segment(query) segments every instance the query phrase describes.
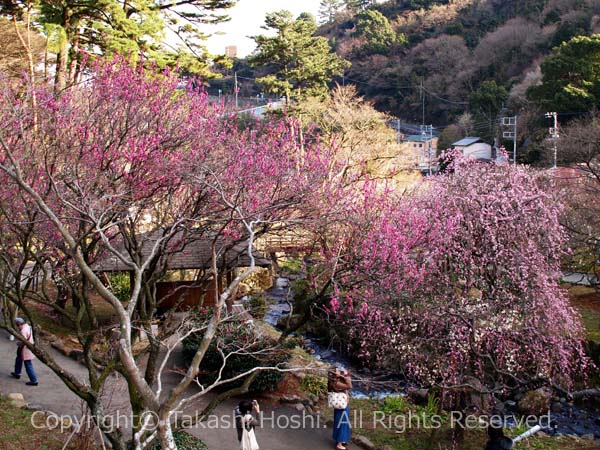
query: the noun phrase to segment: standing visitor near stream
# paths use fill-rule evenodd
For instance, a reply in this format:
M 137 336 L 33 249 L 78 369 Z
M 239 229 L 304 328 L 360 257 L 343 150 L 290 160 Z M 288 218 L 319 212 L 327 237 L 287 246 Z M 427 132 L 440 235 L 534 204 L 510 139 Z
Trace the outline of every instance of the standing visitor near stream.
M 333 438 L 336 442 L 336 450 L 345 450 L 351 434 L 350 419 L 349 396 L 348 391 L 352 388 L 352 384 L 349 372 L 333 366 L 328 372 L 328 403 L 334 410 Z

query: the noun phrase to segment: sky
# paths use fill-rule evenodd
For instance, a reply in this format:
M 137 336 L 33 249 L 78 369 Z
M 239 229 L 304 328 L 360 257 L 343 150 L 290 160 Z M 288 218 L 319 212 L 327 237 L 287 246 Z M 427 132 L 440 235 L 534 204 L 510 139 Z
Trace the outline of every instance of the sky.
M 260 34 L 268 34 L 265 30 L 261 29 L 267 12 L 278 11 L 284 9 L 292 12 L 295 17 L 304 12 L 310 12 L 317 18 L 320 0 L 241 0 L 228 11 L 231 21 L 211 27 L 206 27 L 206 33 L 222 32 L 224 35 L 213 36 L 207 41 L 206 46 L 211 53 L 224 54 L 226 45 L 236 45 L 238 50 L 238 57 L 245 57 L 255 49 L 254 41 L 247 37 Z

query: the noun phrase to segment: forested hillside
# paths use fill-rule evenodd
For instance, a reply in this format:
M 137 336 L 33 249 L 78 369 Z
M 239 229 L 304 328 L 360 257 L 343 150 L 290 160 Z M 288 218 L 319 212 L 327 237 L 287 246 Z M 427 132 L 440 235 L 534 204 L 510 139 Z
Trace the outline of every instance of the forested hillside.
M 391 0 L 383 3 L 370 0 L 322 0 L 317 34 L 327 38 L 337 55 L 352 63 L 342 76 L 335 77 L 333 82 L 356 85 L 358 94 L 373 102 L 376 108 L 408 122 L 433 124 L 441 135 L 441 148 L 454 139 L 473 133 L 490 140 L 501 135 L 497 119 L 502 115 L 519 115 L 518 137 L 520 161 L 534 163 L 543 161 L 548 124 L 543 109 L 557 110 L 562 121 L 566 122 L 594 109 L 600 97 L 586 87 L 591 80 L 579 73 L 573 77 L 581 80 L 573 87 L 569 83 L 559 88 L 570 92 L 557 106 L 541 97 L 549 95 L 558 98 L 564 93 L 539 90 L 535 96 L 530 88 L 553 76 L 544 74 L 541 65 L 562 44 L 577 36 L 590 36 L 600 31 L 600 0 Z M 264 75 L 261 67 L 250 70 L 241 60 L 235 66 L 250 78 Z M 594 43 L 581 42 L 570 50 L 571 54 L 595 52 Z M 565 104 L 580 105 L 570 109 Z M 571 94 L 584 98 L 570 99 Z
M 425 113 L 427 122 L 449 122 L 469 107 L 469 97 L 487 81 L 492 80 L 509 91 L 509 105 L 518 109 L 522 105 L 526 88 L 541 79 L 539 65 L 555 46 L 577 35 L 599 32 L 600 1 L 594 0 L 481 0 L 425 1 L 397 0 L 368 6 L 365 10 L 340 9 L 321 29 L 321 33 L 332 41 L 338 54 L 351 62 L 352 66 L 346 73 L 346 78 L 358 85 L 359 92 L 374 100 L 377 107 L 409 120 L 422 121 L 421 93 L 425 94 Z

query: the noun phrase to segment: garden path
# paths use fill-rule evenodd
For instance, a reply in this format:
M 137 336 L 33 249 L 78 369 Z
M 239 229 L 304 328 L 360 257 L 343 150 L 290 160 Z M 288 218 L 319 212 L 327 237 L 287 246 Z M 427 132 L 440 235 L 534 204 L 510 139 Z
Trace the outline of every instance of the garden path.
M 33 362 L 40 384 L 35 387 L 24 385 L 28 380 L 24 370 L 20 381 L 11 377 L 10 373 L 14 368 L 15 342 L 9 341 L 8 334 L 0 329 L 0 391 L 4 394 L 21 392 L 27 402 L 60 415 L 80 417 L 84 410 L 81 400 L 64 385 L 57 375 L 38 361 Z M 324 421 L 306 417 L 291 408 L 277 404 L 262 404 L 263 414 L 263 427 L 257 429 L 257 439 L 262 450 L 332 450 L 334 446 L 331 436 L 331 430 L 325 427 Z M 208 423 L 188 429 L 190 433 L 202 439 L 210 450 L 235 450 L 239 448 L 235 430 L 231 427 L 233 410 L 238 400 L 231 399 L 221 404 L 213 413 L 214 418 Z M 126 385 L 120 377 L 116 377 L 108 382 L 109 388 L 103 399 L 108 411 L 129 411 L 127 406 Z M 62 355 L 52 348 L 48 349 L 61 365 L 84 380 L 87 372 L 85 367 L 79 363 Z M 165 391 L 178 381 L 179 375 L 171 371 L 165 375 Z M 208 399 L 201 399 L 190 411 L 200 410 Z M 356 446 L 350 444 L 347 448 L 355 450 Z

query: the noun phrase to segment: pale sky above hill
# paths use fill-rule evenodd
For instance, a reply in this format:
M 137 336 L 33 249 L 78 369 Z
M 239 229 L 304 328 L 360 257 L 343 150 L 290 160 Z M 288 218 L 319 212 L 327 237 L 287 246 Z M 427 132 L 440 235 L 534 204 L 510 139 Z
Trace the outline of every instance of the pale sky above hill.
M 208 27 L 204 32 L 211 33 L 218 31 L 223 32 L 223 35 L 211 37 L 206 44 L 210 53 L 223 54 L 227 45 L 236 45 L 238 50 L 238 57 L 247 56 L 255 47 L 253 39 L 246 37 L 266 33 L 261 27 L 264 23 L 266 13 L 284 9 L 290 11 L 296 16 L 303 12 L 309 12 L 317 18 L 320 0 L 239 0 L 238 4 L 228 11 L 231 21 L 212 27 Z

